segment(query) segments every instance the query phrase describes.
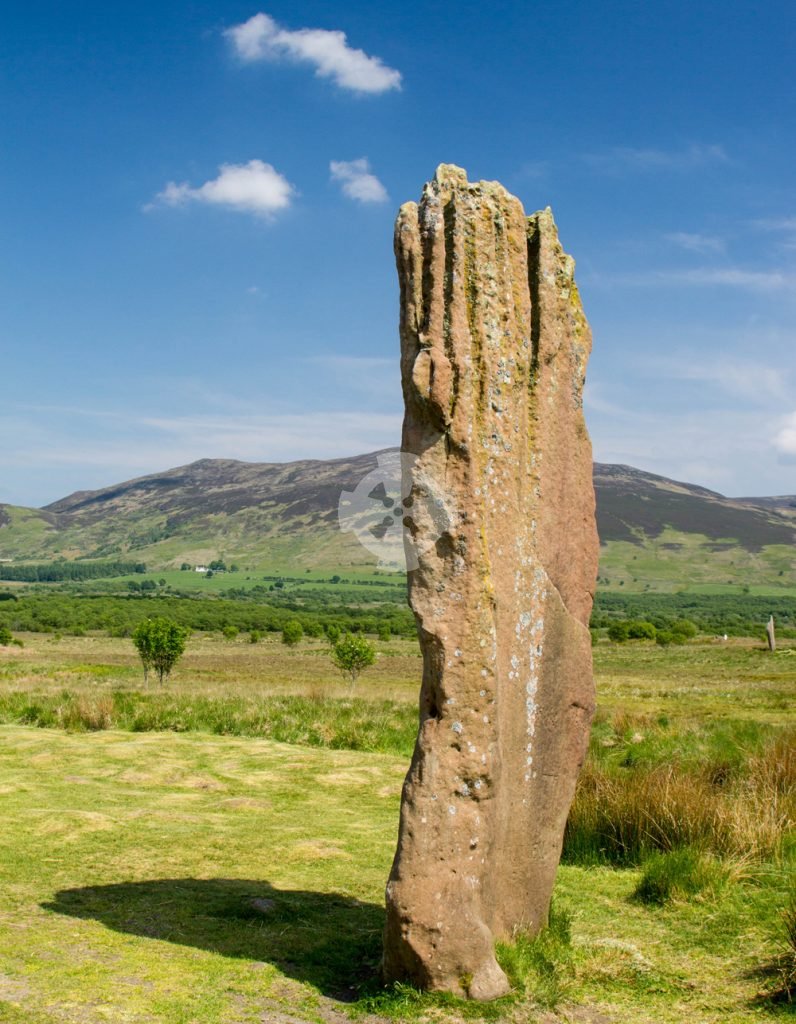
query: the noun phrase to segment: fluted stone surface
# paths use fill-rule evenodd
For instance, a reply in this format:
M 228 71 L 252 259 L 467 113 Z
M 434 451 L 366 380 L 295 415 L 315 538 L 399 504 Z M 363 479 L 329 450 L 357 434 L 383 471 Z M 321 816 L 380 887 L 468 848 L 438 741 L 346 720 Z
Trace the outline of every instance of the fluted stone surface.
M 403 449 L 418 456 L 412 472 L 415 499 L 408 525 L 414 535 L 419 566 L 409 574 L 409 593 L 423 652 L 419 735 L 403 793 L 398 847 L 387 888 L 384 970 L 386 978 L 481 999 L 496 998 L 509 988 L 494 955 L 494 942 L 521 930 L 536 932 L 546 921 L 567 815 L 586 748 L 594 704 L 589 621 L 598 559 L 590 443 L 582 416 L 582 391 L 591 338 L 573 278 L 574 262 L 561 248 L 550 209 L 526 217 L 520 202 L 496 182 L 468 183 L 464 170 L 441 164 L 418 204 L 404 204 L 396 222 L 395 247 L 401 290 L 402 375 L 405 404 Z

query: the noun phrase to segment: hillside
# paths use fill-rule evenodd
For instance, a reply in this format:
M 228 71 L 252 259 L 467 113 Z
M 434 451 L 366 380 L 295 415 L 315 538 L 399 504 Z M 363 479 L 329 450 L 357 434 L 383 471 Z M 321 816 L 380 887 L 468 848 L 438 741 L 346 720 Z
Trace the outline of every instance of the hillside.
M 308 570 L 372 570 L 376 560 L 350 535 L 338 529 L 337 508 L 341 490 L 352 490 L 377 464 L 377 452 L 345 459 L 272 464 L 207 459 L 95 491 L 79 491 L 40 510 L 0 505 L 0 559 L 24 561 L 83 558 L 134 558 L 159 571 L 221 557 L 247 568 L 286 573 Z M 713 491 L 622 466 L 595 464 L 594 474 L 602 552 L 600 585 L 638 590 L 739 585 L 796 586 L 796 497 L 729 499 Z

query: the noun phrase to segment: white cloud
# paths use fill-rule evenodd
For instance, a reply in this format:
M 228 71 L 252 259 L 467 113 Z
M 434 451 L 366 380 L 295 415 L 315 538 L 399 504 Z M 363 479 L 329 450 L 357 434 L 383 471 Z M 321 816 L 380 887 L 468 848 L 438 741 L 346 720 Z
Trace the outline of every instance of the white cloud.
M 66 418 L 0 414 L 0 431 L 26 440 L 0 454 L 0 500 L 24 505 L 45 504 L 77 489 L 96 488 L 206 458 L 224 458 L 258 462 L 272 462 L 346 457 L 397 445 L 401 435 L 401 413 L 314 411 L 307 413 L 215 413 L 163 416 L 87 413 L 85 418 L 97 420 L 92 430 L 81 429 Z
M 747 288 L 753 290 L 766 291 L 796 288 L 796 276 L 779 270 L 757 271 L 729 267 L 727 268 L 697 268 L 686 271 L 662 272 L 659 276 L 662 281 L 699 285 L 714 285 Z
M 647 411 L 629 405 L 621 416 L 593 413 L 587 419 L 594 447 L 595 461 L 626 464 L 674 479 L 716 489 L 725 494 L 783 494 L 782 472 L 771 442 L 775 420 L 759 411 L 748 411 L 742 408 L 707 409 L 682 413 Z
M 222 164 L 218 176 L 195 188 L 186 183 L 169 182 L 157 196 L 155 202 L 172 206 L 182 205 L 192 201 L 227 207 L 242 212 L 247 212 L 268 217 L 289 206 L 296 192 L 294 186 L 270 164 L 254 159 L 245 164 Z
M 225 34 L 231 41 L 239 57 L 246 62 L 286 59 L 313 64 L 317 76 L 330 78 L 340 87 L 356 92 L 376 94 L 401 87 L 401 73 L 385 65 L 380 58 L 367 55 L 364 51 L 350 47 L 344 32 L 338 30 L 310 29 L 289 30 L 282 27 L 267 14 L 258 13 L 247 21 L 226 30 Z
M 786 217 L 782 218 L 774 218 L 760 219 L 752 222 L 754 226 L 764 230 L 779 231 L 787 231 L 796 232 L 796 217 Z
M 667 240 L 688 251 L 700 253 L 721 253 L 725 251 L 725 242 L 720 238 L 697 233 L 675 232 L 664 235 Z
M 794 412 L 783 418 L 781 427 L 773 438 L 773 444 L 777 451 L 785 455 L 796 455 L 796 412 Z
M 365 203 L 380 203 L 388 200 L 388 195 L 386 189 L 380 181 L 371 171 L 369 161 L 365 157 L 351 161 L 331 161 L 330 168 L 332 180 L 339 182 L 345 195 L 352 199 Z
M 712 362 L 699 362 L 685 352 L 675 359 L 650 361 L 650 366 L 656 374 L 669 379 L 699 382 L 713 387 L 731 396 L 766 404 L 773 400 L 782 400 L 787 396 L 788 371 L 745 360 L 718 355 Z
M 632 273 L 590 273 L 585 278 L 594 285 L 638 286 L 642 287 L 679 285 L 733 287 L 765 292 L 786 290 L 796 290 L 796 273 L 779 270 L 756 271 L 735 267 L 702 267 L 683 270 L 655 270 Z
M 752 222 L 753 226 L 761 230 L 779 234 L 784 236 L 780 244 L 787 249 L 796 249 L 796 217 L 786 217 L 756 220 Z
M 729 163 L 729 158 L 723 147 L 718 145 L 692 144 L 684 149 L 667 151 L 652 148 L 614 147 L 599 153 L 586 154 L 583 159 L 595 169 L 613 173 L 629 170 L 658 170 L 681 171 L 718 163 Z
M 396 352 L 396 357 L 390 358 L 344 355 L 328 355 L 309 357 L 302 361 L 310 367 L 320 368 L 325 379 L 333 381 L 337 392 L 350 391 L 367 397 L 368 401 L 377 403 L 380 409 L 401 408 L 401 390 L 399 360 Z

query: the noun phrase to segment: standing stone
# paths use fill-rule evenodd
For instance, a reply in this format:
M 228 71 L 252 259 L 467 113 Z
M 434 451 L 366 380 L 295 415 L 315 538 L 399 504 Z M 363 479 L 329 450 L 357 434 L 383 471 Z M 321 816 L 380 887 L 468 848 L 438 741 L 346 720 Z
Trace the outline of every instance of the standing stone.
M 775 652 L 776 650 L 776 644 L 775 623 L 773 615 L 770 615 L 766 629 L 768 646 L 770 651 Z
M 520 202 L 496 182 L 468 183 L 464 170 L 441 164 L 418 204 L 404 204 L 396 222 L 395 247 L 401 291 L 402 374 L 405 408 L 402 450 L 413 454 L 411 515 L 406 521 L 419 564 L 409 575 L 409 600 L 415 614 L 423 657 L 419 734 L 403 792 L 398 846 L 388 885 L 384 977 L 486 1001 L 508 992 L 509 984 L 494 955 L 494 944 L 522 930 L 533 934 L 545 925 L 568 812 L 587 745 L 594 700 L 589 620 L 598 560 L 591 448 L 582 413 L 582 390 L 591 337 L 573 278 L 574 262 L 561 248 L 550 209 L 526 217 Z

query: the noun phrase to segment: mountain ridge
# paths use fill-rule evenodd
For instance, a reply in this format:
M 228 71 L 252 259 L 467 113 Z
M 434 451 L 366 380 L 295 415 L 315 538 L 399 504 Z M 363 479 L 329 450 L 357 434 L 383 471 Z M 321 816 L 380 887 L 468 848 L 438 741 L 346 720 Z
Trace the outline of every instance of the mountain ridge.
M 0 505 L 0 558 L 27 561 L 60 558 L 102 558 L 134 555 L 155 567 L 172 568 L 217 557 L 220 553 L 259 568 L 372 566 L 375 560 L 353 537 L 338 530 L 337 511 L 340 492 L 353 490 L 377 465 L 378 457 L 394 449 L 329 460 L 306 459 L 287 463 L 257 463 L 226 459 L 204 459 L 95 490 L 79 490 L 39 509 Z M 668 586 L 677 577 L 678 567 L 692 577 L 700 560 L 710 562 L 697 575 L 705 582 L 741 582 L 745 575 L 796 586 L 796 496 L 730 498 L 710 489 L 619 464 L 594 463 L 598 526 L 603 550 L 601 578 L 617 585 Z

